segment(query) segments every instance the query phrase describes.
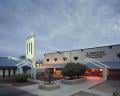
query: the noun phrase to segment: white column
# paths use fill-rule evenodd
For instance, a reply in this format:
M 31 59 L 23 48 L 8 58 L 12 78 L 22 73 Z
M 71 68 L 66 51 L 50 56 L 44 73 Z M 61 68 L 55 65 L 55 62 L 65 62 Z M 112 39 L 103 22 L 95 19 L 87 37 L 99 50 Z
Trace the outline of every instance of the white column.
M 108 72 L 107 73 L 107 68 L 103 68 L 103 79 L 106 80 L 107 80 Z
M 31 68 L 31 77 L 32 79 L 36 79 L 36 68 Z
M 23 68 L 17 68 L 17 74 L 23 74 Z
M 54 78 L 56 74 L 56 68 L 54 68 Z

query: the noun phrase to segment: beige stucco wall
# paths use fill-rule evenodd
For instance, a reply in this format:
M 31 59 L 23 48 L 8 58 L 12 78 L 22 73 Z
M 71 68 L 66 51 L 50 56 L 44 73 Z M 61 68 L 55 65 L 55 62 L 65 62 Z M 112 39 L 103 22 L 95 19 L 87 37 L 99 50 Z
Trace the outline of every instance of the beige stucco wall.
M 119 62 L 120 60 L 117 56 L 118 53 L 120 53 L 120 45 L 115 45 L 117 46 L 112 46 L 112 49 L 109 48 L 109 46 L 105 47 L 94 48 L 84 49 L 83 52 L 81 50 L 77 50 L 69 51 L 58 53 L 53 53 L 45 54 L 43 62 L 45 64 L 56 64 L 61 63 L 74 62 L 80 62 L 87 58 L 86 54 L 87 55 L 88 54 L 91 59 L 92 56 L 92 58 L 101 62 Z M 75 56 L 79 57 L 78 58 L 78 60 L 76 61 L 74 59 Z M 64 62 L 63 57 L 67 57 L 67 61 L 65 61 Z M 95 56 L 93 56 L 91 52 L 95 52 Z M 57 58 L 58 59 L 55 63 L 54 58 Z M 50 59 L 49 63 L 48 61 L 47 63 L 46 59 Z

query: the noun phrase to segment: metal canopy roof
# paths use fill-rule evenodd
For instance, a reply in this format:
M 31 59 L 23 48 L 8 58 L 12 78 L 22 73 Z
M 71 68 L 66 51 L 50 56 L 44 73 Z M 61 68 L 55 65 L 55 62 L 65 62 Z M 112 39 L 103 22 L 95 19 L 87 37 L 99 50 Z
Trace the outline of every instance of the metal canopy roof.
M 120 62 L 102 62 L 106 65 L 109 66 L 109 69 L 120 69 Z
M 20 62 L 20 61 L 13 59 L 9 57 L 0 57 L 0 67 L 15 67 L 16 64 Z
M 21 60 L 13 57 L 8 56 L 10 57 L 0 57 L 0 68 L 17 68 L 18 66 L 17 65 L 25 60 Z M 22 64 L 22 67 L 27 66 L 27 64 Z M 30 60 L 26 60 L 26 61 L 31 62 Z M 26 62 L 25 61 L 25 63 L 26 63 Z M 29 67 L 29 66 L 28 65 L 28 67 Z

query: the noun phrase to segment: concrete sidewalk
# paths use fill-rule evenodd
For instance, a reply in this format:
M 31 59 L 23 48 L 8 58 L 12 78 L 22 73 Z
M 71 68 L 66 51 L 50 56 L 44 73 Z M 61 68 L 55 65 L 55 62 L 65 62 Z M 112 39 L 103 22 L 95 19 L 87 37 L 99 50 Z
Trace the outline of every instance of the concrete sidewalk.
M 80 91 L 89 92 L 89 93 L 93 93 L 100 96 L 112 96 L 112 94 L 99 91 L 94 90 L 92 89 L 88 89 L 91 87 L 96 85 L 97 84 L 104 82 L 102 79 L 97 77 L 98 78 L 94 78 L 90 77 L 86 79 L 88 80 L 87 81 L 76 85 L 69 85 L 61 84 L 60 81 L 57 81 L 57 83 L 60 83 L 61 87 L 62 88 L 51 91 L 40 90 L 38 87 L 39 84 L 26 86 L 22 87 L 19 87 L 19 89 L 29 92 L 33 94 L 35 94 L 39 96 L 69 96 Z M 38 83 L 43 83 L 43 81 L 37 80 L 33 80 Z

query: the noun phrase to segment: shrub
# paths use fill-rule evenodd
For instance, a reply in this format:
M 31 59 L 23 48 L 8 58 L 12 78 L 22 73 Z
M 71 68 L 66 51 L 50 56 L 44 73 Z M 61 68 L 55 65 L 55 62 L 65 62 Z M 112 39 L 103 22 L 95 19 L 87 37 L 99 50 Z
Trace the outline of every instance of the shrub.
M 24 74 L 18 74 L 16 77 L 16 81 L 19 82 L 26 82 L 27 80 L 27 76 Z
M 113 91 L 113 96 L 120 96 L 120 92 L 119 91 L 115 91 L 114 93 Z
M 66 65 L 62 70 L 63 77 L 64 76 L 70 77 L 70 79 L 73 79 L 76 75 L 78 77 L 84 74 L 87 68 L 86 66 L 79 63 L 70 63 L 66 64 Z

